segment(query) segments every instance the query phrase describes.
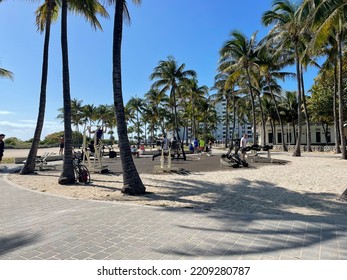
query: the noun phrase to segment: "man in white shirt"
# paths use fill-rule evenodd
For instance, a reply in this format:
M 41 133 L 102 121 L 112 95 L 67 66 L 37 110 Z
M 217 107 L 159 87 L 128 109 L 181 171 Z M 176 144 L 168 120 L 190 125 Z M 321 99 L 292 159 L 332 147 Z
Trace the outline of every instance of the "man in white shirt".
M 247 134 L 244 134 L 240 141 L 240 147 L 242 155 L 242 159 L 245 160 L 246 151 L 244 149 L 246 148 L 247 144 Z

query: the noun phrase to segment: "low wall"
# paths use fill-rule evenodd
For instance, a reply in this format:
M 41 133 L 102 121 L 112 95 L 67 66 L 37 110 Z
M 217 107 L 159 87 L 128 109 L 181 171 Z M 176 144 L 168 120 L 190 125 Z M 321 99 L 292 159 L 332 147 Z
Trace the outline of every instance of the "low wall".
M 331 152 L 335 153 L 336 149 L 335 150 L 335 146 L 327 146 L 315 145 L 311 145 L 312 152 L 327 152 L 331 153 Z M 283 151 L 282 149 L 282 145 L 273 145 L 273 151 Z M 295 145 L 287 145 L 288 151 L 294 151 L 295 147 Z M 307 150 L 307 145 L 301 145 L 301 150 L 302 152 L 306 152 Z

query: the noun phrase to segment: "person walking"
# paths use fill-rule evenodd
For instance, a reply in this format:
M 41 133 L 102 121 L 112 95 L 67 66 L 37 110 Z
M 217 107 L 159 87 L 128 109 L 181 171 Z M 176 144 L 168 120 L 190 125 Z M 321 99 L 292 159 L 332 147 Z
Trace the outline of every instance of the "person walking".
M 4 149 L 5 147 L 4 142 L 3 140 L 5 136 L 4 134 L 0 134 L 0 163 L 2 162 L 3 152 L 4 154 Z

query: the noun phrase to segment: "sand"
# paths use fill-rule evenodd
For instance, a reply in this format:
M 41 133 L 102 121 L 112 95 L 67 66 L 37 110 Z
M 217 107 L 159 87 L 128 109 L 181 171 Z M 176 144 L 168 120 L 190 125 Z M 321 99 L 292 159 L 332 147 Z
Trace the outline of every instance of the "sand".
M 187 175 L 173 174 L 140 174 L 147 191 L 146 195 L 136 197 L 123 195 L 121 191 L 123 185 L 121 173 L 109 174 L 91 174 L 92 180 L 90 185 L 78 184 L 71 186 L 63 186 L 58 184 L 58 178 L 61 172 L 51 171 L 37 172 L 37 174 L 29 175 L 10 174 L 6 175 L 6 179 L 18 186 L 42 193 L 80 199 L 89 199 L 165 207 L 174 207 L 213 211 L 227 211 L 243 213 L 288 214 L 315 215 L 320 216 L 324 215 L 347 214 L 347 203 L 336 200 L 347 187 L 347 161 L 341 160 L 339 155 L 319 153 L 303 153 L 301 157 L 292 157 L 290 153 L 272 153 L 273 158 L 287 161 L 287 164 L 265 164 L 259 167 L 250 166 L 249 168 L 231 168 L 219 171 L 203 172 L 193 172 Z

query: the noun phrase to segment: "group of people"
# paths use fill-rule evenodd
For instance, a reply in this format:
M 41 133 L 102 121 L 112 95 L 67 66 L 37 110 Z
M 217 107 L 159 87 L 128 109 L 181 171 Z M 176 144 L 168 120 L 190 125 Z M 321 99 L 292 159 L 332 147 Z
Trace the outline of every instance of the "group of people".
M 191 152 L 196 154 L 197 153 L 207 152 L 211 150 L 212 146 L 212 140 L 209 140 L 207 144 L 207 146 L 204 139 L 201 139 L 195 138 L 193 142 L 192 140 L 192 143 L 190 143 L 189 149 Z

